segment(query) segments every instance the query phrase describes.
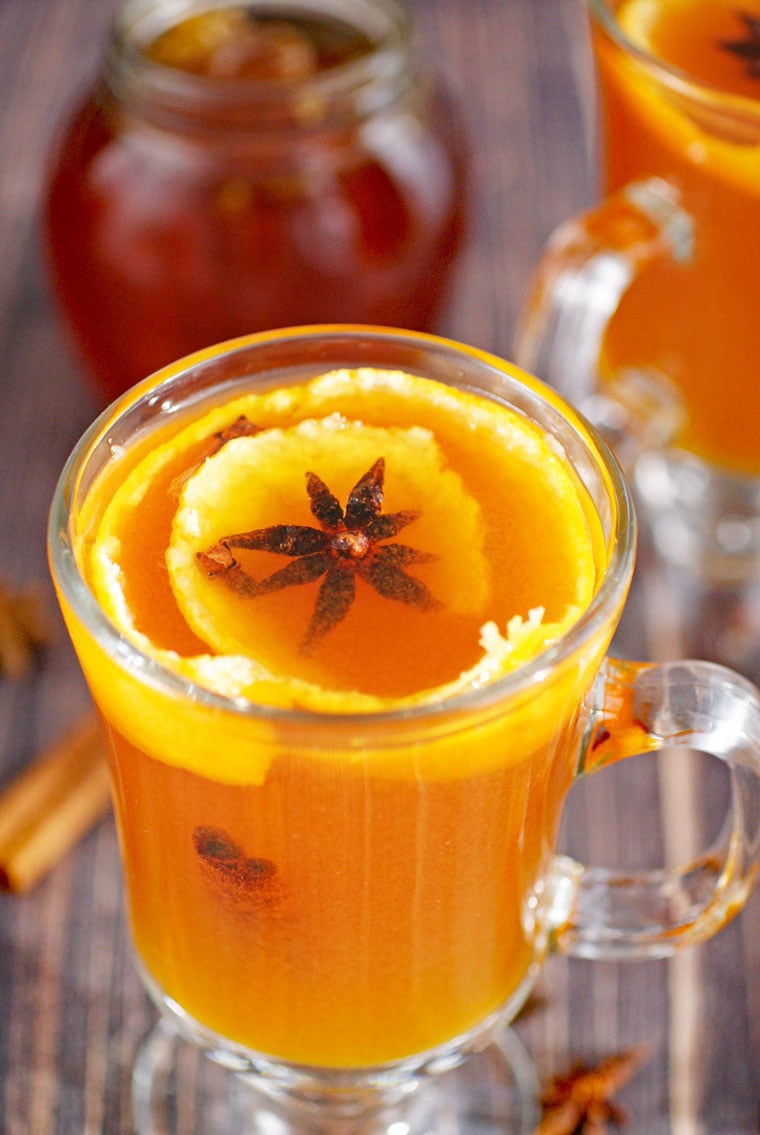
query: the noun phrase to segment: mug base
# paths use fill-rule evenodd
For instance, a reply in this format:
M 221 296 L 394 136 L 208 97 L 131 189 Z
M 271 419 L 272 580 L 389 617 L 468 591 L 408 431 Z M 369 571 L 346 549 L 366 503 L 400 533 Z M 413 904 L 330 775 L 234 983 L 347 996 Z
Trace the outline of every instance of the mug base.
M 259 1076 L 226 1067 L 175 1032 L 167 1020 L 160 1019 L 143 1041 L 133 1069 L 132 1102 L 136 1135 L 315 1135 L 439 1135 L 443 1130 L 452 1135 L 527 1135 L 535 1130 L 539 1115 L 538 1088 L 533 1064 L 516 1034 L 505 1026 L 496 1031 L 489 1045 L 439 1073 L 412 1079 L 386 1094 L 375 1092 L 363 1108 L 332 1107 L 327 1094 L 310 1102 L 268 1089 Z
M 641 454 L 635 464 L 633 480 L 643 519 L 649 528 L 655 549 L 663 561 L 709 584 L 739 584 L 760 578 L 760 478 L 735 474 L 717 469 L 685 451 L 669 449 L 664 451 L 647 451 Z

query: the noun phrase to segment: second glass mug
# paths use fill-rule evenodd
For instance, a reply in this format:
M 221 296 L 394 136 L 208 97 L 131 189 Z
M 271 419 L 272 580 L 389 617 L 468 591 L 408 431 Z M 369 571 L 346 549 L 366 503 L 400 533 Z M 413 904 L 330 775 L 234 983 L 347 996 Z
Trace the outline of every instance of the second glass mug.
M 657 546 L 666 561 L 689 570 L 708 582 L 738 582 L 760 576 L 760 412 L 755 363 L 760 351 L 755 281 L 760 243 L 760 87 L 740 49 L 748 18 L 728 3 L 708 31 L 700 27 L 699 5 L 643 5 L 627 0 L 586 0 L 600 89 L 605 199 L 597 206 L 561 225 L 549 242 L 536 271 L 514 349 L 518 362 L 562 391 L 604 429 L 627 468 L 629 461 Z M 703 36 L 701 65 L 713 68 L 710 82 L 686 71 L 691 61 L 679 59 L 680 67 L 656 55 L 647 38 L 657 18 L 683 21 L 682 44 Z
M 435 1096 L 439 1077 L 506 1036 L 504 1025 L 520 1011 L 549 948 L 597 959 L 661 957 L 716 933 L 742 906 L 756 875 L 760 841 L 760 702 L 752 684 L 711 663 L 624 664 L 604 657 L 624 604 L 634 564 L 635 522 L 626 482 L 605 444 L 559 396 L 509 363 L 474 348 L 411 332 L 345 326 L 304 328 L 256 335 L 208 349 L 163 370 L 114 403 L 83 436 L 61 477 L 51 510 L 49 557 L 62 611 L 108 738 L 129 911 L 141 977 L 170 1028 L 257 1089 L 243 1123 L 209 1122 L 209 1132 L 260 1130 L 255 1117 L 272 1108 L 285 1123 L 324 1124 L 351 1115 L 362 1130 L 385 1130 L 401 1116 L 407 1131 L 439 1130 L 447 1098 Z M 133 465 L 131 451 L 156 429 L 166 431 L 243 390 L 286 390 L 337 367 L 407 372 L 508 407 L 538 428 L 568 469 L 590 519 L 599 529 L 597 584 L 589 606 L 569 629 L 516 671 L 417 705 L 349 713 L 260 704 L 204 689 L 114 625 L 94 597 L 85 563 L 99 493 Z M 555 853 L 564 799 L 576 778 L 636 753 L 690 744 L 727 762 L 733 792 L 725 825 L 714 847 L 696 862 L 650 873 L 590 869 Z M 275 888 L 259 906 L 204 865 L 233 846 L 275 865 Z M 170 1130 L 154 1121 L 161 1025 L 137 1062 L 134 1099 L 140 1132 Z M 483 1117 L 478 1130 L 525 1130 Z

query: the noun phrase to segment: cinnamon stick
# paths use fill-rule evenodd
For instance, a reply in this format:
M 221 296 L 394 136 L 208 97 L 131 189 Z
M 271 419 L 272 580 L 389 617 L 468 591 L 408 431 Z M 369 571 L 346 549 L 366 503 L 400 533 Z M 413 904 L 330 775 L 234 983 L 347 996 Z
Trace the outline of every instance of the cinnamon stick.
M 37 655 L 48 646 L 51 639 L 51 630 L 41 588 L 34 585 L 23 588 L 13 587 L 4 579 L 0 579 L 0 673 L 14 680 L 27 676 Z
M 88 715 L 63 737 L 48 748 L 0 794 L 0 889 L 19 893 L 30 889 L 89 829 L 107 810 L 109 803 L 109 783 L 102 739 L 97 723 L 92 715 Z

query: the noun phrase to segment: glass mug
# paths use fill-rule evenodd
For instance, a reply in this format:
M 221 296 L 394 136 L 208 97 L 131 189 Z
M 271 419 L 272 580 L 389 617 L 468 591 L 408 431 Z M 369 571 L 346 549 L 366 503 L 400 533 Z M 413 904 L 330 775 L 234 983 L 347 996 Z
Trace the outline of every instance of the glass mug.
M 655 543 L 666 560 L 715 583 L 757 577 L 760 561 L 760 405 L 753 362 L 760 348 L 754 281 L 760 241 L 760 81 L 750 75 L 752 44 L 750 17 L 732 3 L 619 0 L 586 0 L 600 87 L 606 198 L 596 207 L 558 227 L 536 269 L 514 350 L 519 363 L 557 387 L 607 431 L 625 465 L 630 462 L 646 516 L 651 517 Z
M 139 1131 L 169 1131 L 165 1097 L 167 1050 L 176 1034 L 209 1054 L 247 1099 L 215 1112 L 205 1131 L 259 1131 L 259 1116 L 275 1112 L 285 1124 L 349 1117 L 364 1129 L 438 1130 L 452 1107 L 465 1126 L 475 1113 L 484 1130 L 523 1130 L 527 1105 L 489 1118 L 471 1098 L 479 1061 L 501 1044 L 500 1074 L 508 1080 L 508 1022 L 521 1009 L 549 948 L 596 960 L 659 957 L 713 935 L 740 910 L 755 878 L 760 842 L 760 701 L 751 683 L 709 662 L 645 664 L 604 657 L 624 604 L 634 564 L 635 521 L 627 485 L 605 442 L 552 389 L 481 350 L 420 333 L 349 326 L 325 326 L 262 333 L 210 348 L 163 370 L 117 400 L 84 434 L 61 476 L 51 511 L 48 552 L 60 604 L 108 740 L 130 922 L 140 975 L 165 1020 L 148 1039 L 135 1068 L 135 1107 Z M 152 650 L 142 628 L 107 610 L 93 581 L 109 502 L 126 499 L 131 512 L 122 537 L 142 525 L 150 556 L 123 552 L 136 606 L 145 572 L 160 590 L 162 532 L 180 521 L 158 518 L 180 475 L 181 501 L 227 450 L 202 455 L 163 462 L 180 430 L 225 414 L 242 392 L 269 408 L 270 426 L 313 405 L 312 376 L 341 375 L 341 411 L 363 407 L 357 430 L 400 422 L 469 448 L 473 463 L 514 460 L 498 424 L 506 412 L 537 440 L 544 457 L 527 461 L 527 483 L 540 486 L 554 461 L 592 538 L 593 582 L 587 607 L 515 669 L 440 687 L 429 696 L 356 707 L 262 698 L 203 684 L 214 657 L 196 665 L 190 645 L 175 652 L 163 603 L 163 650 Z M 577 778 L 635 753 L 691 744 L 726 761 L 734 793 L 722 833 L 709 853 L 694 862 L 648 874 L 587 868 L 555 852 L 565 795 Z M 371 394 L 371 383 L 388 373 L 421 376 L 426 394 L 414 406 Z M 415 643 L 397 641 L 406 625 L 400 603 L 382 618 L 399 666 Z M 548 542 L 535 553 L 566 576 L 562 548 Z M 234 453 L 268 443 L 278 430 L 264 427 Z M 483 510 L 514 507 L 487 484 Z M 435 531 L 450 535 L 458 517 L 447 511 Z M 455 410 L 462 396 L 476 409 L 465 418 Z M 142 471 L 163 469 L 154 492 Z M 463 1082 L 441 1093 L 438 1086 L 461 1073 Z M 518 1100 L 527 1077 L 514 1067 Z M 105 543 L 122 555 L 115 528 Z M 282 620 L 297 599 L 288 589 Z

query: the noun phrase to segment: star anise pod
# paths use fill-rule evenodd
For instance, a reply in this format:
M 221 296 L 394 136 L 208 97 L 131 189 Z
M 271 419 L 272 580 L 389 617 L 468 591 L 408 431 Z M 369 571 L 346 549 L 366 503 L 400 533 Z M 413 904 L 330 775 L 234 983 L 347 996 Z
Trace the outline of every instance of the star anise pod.
M 421 515 L 417 509 L 383 514 L 385 462 L 381 456 L 357 482 L 349 494 L 345 511 L 323 480 L 311 471 L 305 474 L 311 512 L 321 527 L 281 524 L 224 537 L 207 551 L 198 553 L 198 561 L 209 577 L 219 577 L 238 593 L 252 598 L 323 578 L 316 600 L 314 611 L 302 643 L 302 649 L 311 649 L 344 619 L 355 599 L 357 575 L 380 595 L 427 612 L 441 606 L 425 585 L 404 570 L 408 566 L 428 562 L 436 557 L 404 544 L 384 544 Z M 293 558 L 289 564 L 260 581 L 254 580 L 237 561 L 231 549 L 262 550 Z
M 724 40 L 719 41 L 719 46 L 746 61 L 748 65 L 748 72 L 751 77 L 760 79 L 760 19 L 744 12 L 736 12 L 746 26 L 748 38 L 734 41 Z
M 195 850 L 201 859 L 219 879 L 225 879 L 252 890 L 266 886 L 276 872 L 275 865 L 267 859 L 247 857 L 240 846 L 235 843 L 223 830 L 202 826 L 195 829 L 193 836 Z
M 534 1135 L 606 1135 L 613 1125 L 617 1129 L 626 1122 L 626 1115 L 611 1099 L 639 1068 L 645 1059 L 645 1048 L 640 1046 L 604 1059 L 595 1066 L 577 1065 L 568 1072 L 554 1077 L 541 1095 L 542 1119 Z
M 228 906 L 238 910 L 261 914 L 265 910 L 273 910 L 282 899 L 284 894 L 275 863 L 267 858 L 249 856 L 223 829 L 207 826 L 198 826 L 193 832 L 193 843 L 204 880 L 212 889 L 214 894 Z

